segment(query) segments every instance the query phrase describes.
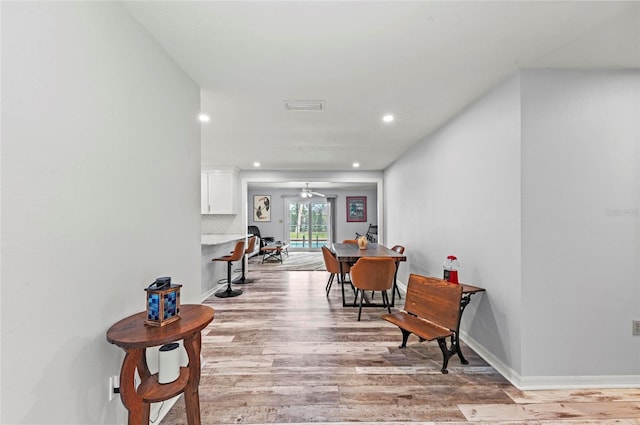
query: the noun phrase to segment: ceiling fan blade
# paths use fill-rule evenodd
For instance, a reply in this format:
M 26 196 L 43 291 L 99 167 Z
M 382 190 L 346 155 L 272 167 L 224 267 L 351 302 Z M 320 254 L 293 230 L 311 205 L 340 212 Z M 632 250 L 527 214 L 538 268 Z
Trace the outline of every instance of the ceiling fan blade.
M 313 191 L 309 188 L 309 183 L 306 183 L 304 188 L 301 191 L 301 196 L 304 198 L 315 196 L 325 197 L 325 195 L 324 194 Z

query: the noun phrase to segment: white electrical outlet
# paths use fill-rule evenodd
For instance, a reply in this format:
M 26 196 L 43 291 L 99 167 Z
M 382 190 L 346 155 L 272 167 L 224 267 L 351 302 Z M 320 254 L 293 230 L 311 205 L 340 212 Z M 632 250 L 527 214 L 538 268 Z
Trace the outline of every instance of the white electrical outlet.
M 120 382 L 120 378 L 119 375 L 113 375 L 115 376 L 110 376 L 108 380 L 108 400 L 111 401 L 113 400 L 115 394 L 119 393 Z
M 108 400 L 111 401 L 112 401 L 114 396 L 113 388 L 113 376 L 110 376 L 108 379 Z
M 632 335 L 636 336 L 640 336 L 640 320 L 633 320 L 632 323 Z

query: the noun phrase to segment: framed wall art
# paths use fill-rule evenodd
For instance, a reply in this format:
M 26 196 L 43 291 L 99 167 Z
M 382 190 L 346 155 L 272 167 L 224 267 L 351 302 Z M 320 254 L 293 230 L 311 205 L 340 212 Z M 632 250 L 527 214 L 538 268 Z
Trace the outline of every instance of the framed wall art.
M 346 206 L 347 222 L 367 222 L 366 196 L 346 196 Z
M 271 195 L 254 195 L 253 200 L 253 222 L 271 222 Z

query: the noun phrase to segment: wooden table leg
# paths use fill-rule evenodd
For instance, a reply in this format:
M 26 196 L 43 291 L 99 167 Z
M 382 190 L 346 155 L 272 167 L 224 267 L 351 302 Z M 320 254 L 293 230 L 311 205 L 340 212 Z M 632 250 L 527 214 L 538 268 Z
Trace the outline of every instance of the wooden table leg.
M 135 386 L 135 374 L 137 367 L 144 357 L 145 352 L 145 348 L 132 348 L 125 350 L 126 354 L 122 365 L 120 377 L 120 394 L 122 402 L 128 411 L 128 425 L 147 425 L 149 420 L 149 405 L 146 406 L 141 397 L 137 394 Z
M 184 338 L 184 347 L 187 353 L 189 360 L 189 381 L 184 391 L 187 419 L 188 425 L 201 425 L 199 398 L 199 393 L 198 389 L 201 371 L 200 353 L 201 349 L 201 332 L 196 332 L 196 334 Z
M 394 307 L 395 305 L 395 295 L 397 288 L 397 274 L 399 266 L 399 262 L 395 260 L 395 269 L 392 288 L 392 296 L 391 305 L 389 306 Z
M 342 281 L 340 285 L 341 286 L 342 296 L 342 303 L 343 307 L 346 307 L 347 306 L 345 298 L 344 285 L 344 279 L 343 266 L 343 262 L 339 262 L 340 272 L 340 276 Z
M 185 389 L 184 394 L 186 407 L 187 423 L 190 425 L 201 425 L 200 411 L 199 398 L 199 394 L 198 389 L 196 386 L 193 390 L 189 388 Z

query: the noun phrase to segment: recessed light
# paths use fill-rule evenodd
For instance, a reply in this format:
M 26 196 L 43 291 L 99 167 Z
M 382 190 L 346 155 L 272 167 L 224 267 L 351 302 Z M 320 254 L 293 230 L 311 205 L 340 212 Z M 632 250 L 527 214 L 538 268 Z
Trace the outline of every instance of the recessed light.
M 353 168 L 357 168 L 361 165 L 357 162 L 355 162 L 352 164 Z
M 210 121 L 210 117 L 208 115 L 204 114 L 200 114 L 198 117 L 199 121 L 204 122 L 208 122 Z
M 260 167 L 261 163 L 260 165 L 260 162 L 254 162 L 253 165 L 255 167 Z
M 388 115 L 384 115 L 382 119 L 384 121 L 382 122 L 388 123 L 392 122 L 394 120 L 394 116 L 390 114 L 386 114 Z

